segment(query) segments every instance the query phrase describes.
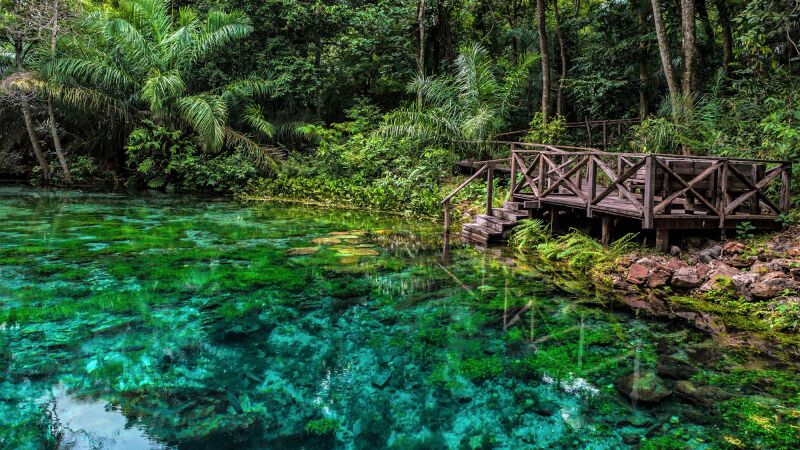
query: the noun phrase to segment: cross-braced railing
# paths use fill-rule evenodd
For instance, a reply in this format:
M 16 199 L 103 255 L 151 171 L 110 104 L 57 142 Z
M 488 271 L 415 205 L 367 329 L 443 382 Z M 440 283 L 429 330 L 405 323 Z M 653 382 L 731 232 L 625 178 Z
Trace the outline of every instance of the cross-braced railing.
M 720 229 L 733 221 L 760 220 L 774 220 L 789 210 L 791 163 L 784 161 L 682 156 L 657 154 L 611 153 L 597 150 L 514 143 L 511 147 L 511 196 L 525 199 L 532 208 L 547 204 L 585 209 L 589 218 L 596 212 L 641 219 L 643 229 L 653 228 L 657 222 L 673 220 L 717 220 Z

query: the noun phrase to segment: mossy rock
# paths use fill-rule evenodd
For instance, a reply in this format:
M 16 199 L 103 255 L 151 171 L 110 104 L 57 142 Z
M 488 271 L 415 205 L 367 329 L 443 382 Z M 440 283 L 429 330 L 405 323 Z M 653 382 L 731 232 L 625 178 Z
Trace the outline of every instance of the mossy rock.
M 379 251 L 369 248 L 360 247 L 344 246 L 331 247 L 335 251 L 341 256 L 345 257 L 352 256 L 376 256 L 381 255 Z
M 299 256 L 308 255 L 316 253 L 320 250 L 319 245 L 314 247 L 301 247 L 291 248 L 287 251 L 287 255 L 292 256 Z
M 318 238 L 313 239 L 310 241 L 312 244 L 323 245 L 334 245 L 342 243 L 342 239 L 335 237 L 320 237 Z

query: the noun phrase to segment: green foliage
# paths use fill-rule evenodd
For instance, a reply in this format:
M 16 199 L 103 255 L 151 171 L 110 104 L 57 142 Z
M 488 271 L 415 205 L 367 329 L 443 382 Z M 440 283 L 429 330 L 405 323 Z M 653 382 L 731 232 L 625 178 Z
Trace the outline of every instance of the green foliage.
M 532 248 L 550 239 L 550 231 L 548 227 L 543 221 L 536 219 L 522 219 L 514 229 L 510 240 L 510 244 L 521 251 Z
M 537 250 L 543 258 L 554 260 L 567 260 L 570 267 L 582 270 L 590 269 L 602 263 L 608 263 L 629 252 L 634 248 L 635 234 L 629 234 L 612 243 L 609 247 L 604 247 L 596 240 L 591 237 L 576 230 L 536 246 Z
M 529 130 L 524 139 L 525 142 L 547 144 L 554 144 L 559 143 L 566 130 L 565 125 L 566 121 L 564 117 L 560 116 L 556 116 L 545 123 L 543 113 L 537 112 L 529 124 Z
M 200 150 L 194 141 L 187 138 L 184 132 L 168 129 L 146 121 L 143 127 L 135 129 L 129 136 L 126 152 L 129 167 L 133 173 L 128 183 L 154 189 L 176 189 L 184 191 L 222 192 L 239 192 L 258 172 L 252 161 L 237 150 L 212 154 Z
M 747 221 L 743 221 L 738 224 L 736 228 L 736 234 L 738 239 L 750 239 L 754 237 L 754 233 L 757 229 L 751 222 Z

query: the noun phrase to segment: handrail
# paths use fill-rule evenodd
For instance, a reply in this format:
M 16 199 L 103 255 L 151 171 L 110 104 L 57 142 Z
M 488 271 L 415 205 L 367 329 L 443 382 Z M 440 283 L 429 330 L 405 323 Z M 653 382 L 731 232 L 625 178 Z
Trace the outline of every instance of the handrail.
M 488 168 L 490 163 L 486 163 L 464 182 L 463 182 L 448 195 L 439 203 L 443 205 L 449 201 L 454 196 L 470 183 L 476 178 L 484 171 Z

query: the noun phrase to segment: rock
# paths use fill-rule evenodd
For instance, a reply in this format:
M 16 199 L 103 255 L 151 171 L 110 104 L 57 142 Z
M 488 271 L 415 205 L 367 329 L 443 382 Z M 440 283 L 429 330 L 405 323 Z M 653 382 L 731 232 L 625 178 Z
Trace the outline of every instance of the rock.
M 384 370 L 375 374 L 372 380 L 372 384 L 377 387 L 381 388 L 385 386 L 390 378 L 392 373 L 390 370 Z
M 736 290 L 744 294 L 749 297 L 749 288 L 760 276 L 759 274 L 752 272 L 739 272 L 741 273 L 731 276 L 731 280 Z
M 722 353 L 719 346 L 711 340 L 707 340 L 707 341 L 695 344 L 686 348 L 685 351 L 690 360 L 701 365 L 710 363 L 715 361 L 722 357 Z
M 534 410 L 537 414 L 548 417 L 552 416 L 559 410 L 558 405 L 551 401 L 545 400 L 540 400 L 537 404 Z
M 726 328 L 723 322 L 717 317 L 711 314 L 686 311 L 678 311 L 674 313 L 677 317 L 681 317 L 690 321 L 698 328 L 714 335 L 718 335 L 726 333 Z
M 758 259 L 755 257 L 746 257 L 746 258 L 740 255 L 728 260 L 728 264 L 732 266 L 737 268 L 741 268 L 750 267 Z
M 666 266 L 660 266 L 653 269 L 650 275 L 647 286 L 654 289 L 662 287 L 666 285 L 672 275 L 672 271 L 668 270 Z
M 797 291 L 800 287 L 800 282 L 794 280 L 782 272 L 770 272 L 751 285 L 750 292 L 753 298 L 760 299 L 767 299 L 779 296 L 788 291 Z
M 636 433 L 629 432 L 627 433 L 623 433 L 622 432 L 621 437 L 624 443 L 628 445 L 635 445 L 639 443 L 641 439 L 641 437 Z
M 722 249 L 724 254 L 733 255 L 737 255 L 743 253 L 745 249 L 745 245 L 739 242 L 735 241 L 728 241 L 723 245 Z
M 739 269 L 733 267 L 720 261 L 715 261 L 712 265 L 708 275 L 708 280 L 699 289 L 703 291 L 707 291 L 718 287 L 718 283 L 721 278 L 731 278 L 740 273 Z
M 611 285 L 614 290 L 622 291 L 625 292 L 632 293 L 639 292 L 637 288 L 624 280 L 623 280 L 622 276 L 615 274 L 610 275 L 611 281 Z
M 666 267 L 670 270 L 674 271 L 687 266 L 687 264 L 683 261 L 677 259 L 673 259 L 673 260 L 668 261 Z
M 665 315 L 668 311 L 664 302 L 656 297 L 652 292 L 645 298 L 642 294 L 637 292 L 637 293 L 623 297 L 623 302 L 632 308 L 645 310 L 654 315 Z
M 629 267 L 628 271 L 628 275 L 626 281 L 632 284 L 636 285 L 640 285 L 646 282 L 649 275 L 649 269 L 643 265 L 638 263 L 635 263 Z
M 672 389 L 666 382 L 653 372 L 646 372 L 638 375 L 632 374 L 617 379 L 614 383 L 617 390 L 628 397 L 632 400 L 650 403 L 656 403 L 671 395 Z
M 732 397 L 729 393 L 717 387 L 711 386 L 695 386 L 691 381 L 683 380 L 675 383 L 675 394 L 682 399 L 692 404 L 708 408 L 712 407 L 719 402 L 726 400 Z
M 658 364 L 655 372 L 660 376 L 671 379 L 678 380 L 684 380 L 689 379 L 697 372 L 697 368 L 687 361 L 668 355 L 661 355 L 658 360 Z
M 709 263 L 722 255 L 722 246 L 716 245 L 709 248 L 703 250 L 698 253 L 698 258 L 701 262 L 705 263 Z
M 287 254 L 291 256 L 297 256 L 308 255 L 316 253 L 321 249 L 317 246 L 315 247 L 299 247 L 291 248 L 287 250 Z
M 681 253 L 682 252 L 680 247 L 674 245 L 670 247 L 670 255 L 676 257 L 680 257 Z
M 671 282 L 672 286 L 685 289 L 692 289 L 701 285 L 703 281 L 698 274 L 698 269 L 695 267 L 684 267 L 675 271 L 672 277 Z

